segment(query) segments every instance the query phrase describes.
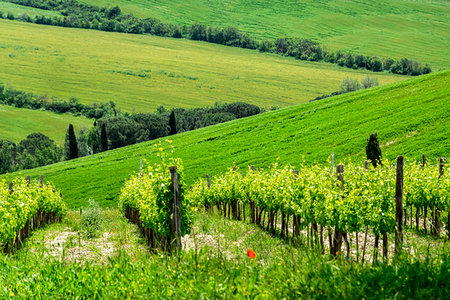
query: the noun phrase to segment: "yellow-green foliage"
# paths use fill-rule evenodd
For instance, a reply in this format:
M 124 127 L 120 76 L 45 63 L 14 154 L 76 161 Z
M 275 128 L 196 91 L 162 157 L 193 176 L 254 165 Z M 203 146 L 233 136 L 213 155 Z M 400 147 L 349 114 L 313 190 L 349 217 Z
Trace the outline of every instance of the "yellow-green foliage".
M 344 165 L 344 181 L 343 190 L 340 189 L 341 184 L 337 179 L 336 174 L 330 170 L 330 165 L 313 166 L 299 165 L 299 175 L 292 173 L 293 167 L 289 165 L 282 167 L 274 163 L 271 168 L 253 171 L 249 169 L 246 174 L 241 175 L 238 170 L 230 170 L 224 174 L 213 177 L 211 181 L 211 187 L 208 189 L 204 180 L 194 185 L 192 191 L 187 194 L 187 201 L 199 205 L 213 205 L 225 203 L 230 204 L 234 201 L 246 205 L 253 203 L 266 211 L 276 211 L 300 217 L 307 224 L 317 223 L 325 227 L 330 226 L 349 232 L 358 232 L 368 226 L 376 233 L 394 232 L 395 214 L 396 166 L 387 161 L 383 161 L 383 166 L 366 170 L 361 162 L 357 165 L 348 161 Z M 450 186 L 450 168 L 446 168 L 444 175 L 439 178 L 436 166 L 427 166 L 422 170 L 417 163 L 409 163 L 404 166 L 404 189 L 407 193 L 406 206 L 424 207 L 424 205 L 442 210 L 448 211 L 450 207 L 450 198 L 448 193 Z
M 430 64 L 436 69 L 449 67 L 448 50 L 450 44 L 449 25 L 450 5 L 448 1 L 384 0 L 375 1 L 341 0 L 328 1 L 306 0 L 299 1 L 289 0 L 261 0 L 257 1 L 239 0 L 224 0 L 220 1 L 202 0 L 85 0 L 84 2 L 101 6 L 119 5 L 125 13 L 131 13 L 140 17 L 152 17 L 182 25 L 190 25 L 197 22 L 218 27 L 236 27 L 259 39 L 290 37 L 301 37 L 315 39 L 333 49 L 345 49 L 364 54 L 400 58 L 406 57 Z
M 167 107 L 198 107 L 210 105 L 218 101 L 232 102 L 242 101 L 269 108 L 274 105 L 281 107 L 305 102 L 323 94 L 339 90 L 340 84 L 345 77 L 360 79 L 367 75 L 377 77 L 380 84 L 384 84 L 407 78 L 402 76 L 397 76 L 352 70 L 325 63 L 304 62 L 271 54 L 262 54 L 257 51 L 247 50 L 193 41 L 150 36 L 113 33 L 89 30 L 36 25 L 14 21 L 0 20 L 0 80 L 24 91 L 61 97 L 66 100 L 71 96 L 76 96 L 84 103 L 115 101 L 118 107 L 127 111 L 152 111 L 161 104 Z
M 64 216 L 67 209 L 60 195 L 59 191 L 55 190 L 54 186 L 47 184 L 41 187 L 38 182 L 34 181 L 29 184 L 22 178 L 17 178 L 14 180 L 13 193 L 9 192 L 9 183 L 4 179 L 0 181 L 0 246 L 14 238 L 17 231 L 21 230 L 30 219 L 40 210 L 47 213 L 55 213 L 59 216 Z
M 45 111 L 39 111 L 13 107 L 4 105 L 0 105 L 0 137 L 17 143 L 24 139 L 30 134 L 34 132 L 40 132 L 44 134 L 54 141 L 57 145 L 62 146 L 64 142 L 64 138 L 69 124 L 73 124 L 76 132 L 80 129 L 84 128 L 88 128 L 92 126 L 93 121 L 83 117 L 76 117 L 69 114 L 57 114 Z
M 119 206 L 123 212 L 128 208 L 139 210 L 142 226 L 153 230 L 160 235 L 170 236 L 171 232 L 172 208 L 173 195 L 171 175 L 169 168 L 171 166 L 176 166 L 178 175 L 179 192 L 182 209 L 181 222 L 181 234 L 183 235 L 190 232 L 190 227 L 192 223 L 192 214 L 194 208 L 189 201 L 185 201 L 184 192 L 185 186 L 184 177 L 184 169 L 181 159 L 171 157 L 167 158 L 160 143 L 155 145 L 158 152 L 158 156 L 162 161 L 153 165 L 149 165 L 143 170 L 142 174 L 133 174 L 120 191 L 119 202 Z M 171 150 L 173 154 L 173 145 Z

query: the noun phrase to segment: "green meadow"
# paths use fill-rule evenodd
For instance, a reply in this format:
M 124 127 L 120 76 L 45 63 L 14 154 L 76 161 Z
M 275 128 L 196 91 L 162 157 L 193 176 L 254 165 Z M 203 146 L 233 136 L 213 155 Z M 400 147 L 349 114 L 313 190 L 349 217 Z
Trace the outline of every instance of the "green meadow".
M 446 71 L 422 76 L 398 83 L 342 95 L 314 102 L 303 104 L 172 136 L 173 144 L 176 148 L 175 155 L 183 159 L 187 183 L 191 184 L 198 178 L 208 173 L 212 175 L 223 172 L 234 164 L 242 168 L 252 165 L 259 167 L 266 167 L 275 162 L 297 164 L 304 161 L 311 164 L 315 162 L 325 163 L 333 151 L 338 162 L 342 162 L 346 159 L 363 160 L 365 156 L 364 148 L 366 140 L 371 132 L 377 131 L 384 157 L 392 159 L 401 154 L 413 159 L 419 159 L 423 152 L 431 163 L 450 154 L 450 141 L 448 135 L 450 131 L 450 109 L 449 88 L 450 71 Z M 61 189 L 64 198 L 71 208 L 77 208 L 85 204 L 86 199 L 94 199 L 104 206 L 116 206 L 119 190 L 130 174 L 139 170 L 139 159 L 144 158 L 151 162 L 157 159 L 153 145 L 158 141 L 151 141 L 94 155 L 26 171 L 20 174 L 6 175 L 6 177 L 32 175 L 35 179 L 40 173 Z
M 0 139 L 5 139 L 13 141 L 17 143 L 24 139 L 30 134 L 36 132 L 40 132 L 46 135 L 53 140 L 54 140 L 57 145 L 62 146 L 64 143 L 64 138 L 69 124 L 73 124 L 75 131 L 77 131 L 82 128 L 90 128 L 93 121 L 83 117 L 77 117 L 67 114 L 57 114 L 45 111 L 39 111 L 13 107 L 4 105 L 0 105 Z
M 255 51 L 193 41 L 151 36 L 113 33 L 90 30 L 45 26 L 0 19 L 0 81 L 24 91 L 61 97 L 66 100 L 71 96 L 76 96 L 84 103 L 115 101 L 122 110 L 132 112 L 153 111 L 159 104 L 168 107 L 201 107 L 211 105 L 218 101 L 225 102 L 243 101 L 268 108 L 275 106 L 283 107 L 306 102 L 320 95 L 339 90 L 341 81 L 347 77 L 359 79 L 367 75 L 376 77 L 381 85 L 408 78 L 390 74 L 346 69 L 331 64 L 306 62 L 271 54 L 263 54 Z
M 108 6 L 119 5 L 123 11 L 143 18 L 152 17 L 168 22 L 183 25 L 190 25 L 196 22 L 217 27 L 235 27 L 259 39 L 274 39 L 284 37 L 301 37 L 314 39 L 333 49 L 345 49 L 368 55 L 376 55 L 381 57 L 408 58 L 431 64 L 436 69 L 450 67 L 448 56 L 448 49 L 450 45 L 450 28 L 448 20 L 450 13 L 450 5 L 448 1 L 387 0 L 373 1 L 344 0 L 330 1 L 304 0 L 264 0 L 260 1 L 234 0 L 212 1 L 206 0 L 85 0 L 83 2 L 103 7 Z
M 42 16 L 52 17 L 57 16 L 61 17 L 62 15 L 58 12 L 41 9 L 19 5 L 13 3 L 0 1 L 0 13 L 1 11 L 6 18 L 7 13 L 9 13 L 13 14 L 16 18 L 24 14 L 28 15 L 29 17 Z

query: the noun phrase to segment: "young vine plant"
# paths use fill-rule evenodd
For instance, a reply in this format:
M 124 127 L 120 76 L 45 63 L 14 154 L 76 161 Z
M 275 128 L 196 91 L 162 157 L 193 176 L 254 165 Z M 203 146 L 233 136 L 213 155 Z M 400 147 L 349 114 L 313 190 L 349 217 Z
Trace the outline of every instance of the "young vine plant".
M 158 235 L 169 237 L 171 233 L 173 191 L 172 187 L 171 174 L 169 168 L 171 166 L 176 166 L 178 171 L 178 178 L 180 199 L 182 207 L 181 210 L 181 235 L 189 233 L 192 224 L 194 207 L 191 203 L 185 200 L 185 192 L 184 169 L 181 159 L 172 157 L 174 152 L 174 148 L 171 141 L 165 140 L 169 147 L 168 153 L 164 150 L 163 143 L 155 144 L 156 153 L 159 158 L 159 162 L 153 164 L 149 164 L 144 160 L 147 166 L 143 168 L 142 173 L 133 174 L 130 179 L 125 182 L 124 186 L 121 190 L 119 198 L 119 207 L 124 213 L 127 208 L 135 209 L 139 211 L 140 221 L 143 227 L 153 230 Z
M 63 201 L 60 193 L 55 187 L 48 183 L 40 186 L 39 182 L 33 181 L 29 183 L 24 179 L 20 178 L 15 178 L 12 192 L 9 188 L 9 183 L 4 179 L 0 181 L 0 249 L 7 243 L 14 239 L 18 231 L 24 228 L 27 223 L 39 212 L 50 214 L 52 213 L 61 218 L 66 214 L 67 210 L 65 203 Z
M 297 217 L 301 226 L 316 224 L 350 233 L 357 232 L 370 228 L 375 235 L 393 233 L 395 229 L 395 211 L 396 167 L 385 160 L 381 167 L 367 169 L 351 162 L 346 163 L 343 178 L 343 189 L 341 183 L 328 167 L 317 165 L 310 166 L 300 165 L 298 175 L 293 172 L 293 167 L 289 165 L 285 166 L 274 164 L 269 168 L 253 171 L 250 167 L 245 174 L 241 174 L 238 169 L 230 169 L 225 174 L 213 177 L 209 188 L 204 178 L 194 185 L 191 192 L 186 196 L 188 202 L 195 206 L 230 205 L 236 201 L 241 205 L 254 205 L 268 212 L 278 212 Z M 421 166 L 413 162 L 408 162 L 404 168 L 404 206 L 422 208 L 426 206 L 448 212 L 450 208 L 450 179 L 448 167 L 440 177 L 438 167 L 429 165 Z

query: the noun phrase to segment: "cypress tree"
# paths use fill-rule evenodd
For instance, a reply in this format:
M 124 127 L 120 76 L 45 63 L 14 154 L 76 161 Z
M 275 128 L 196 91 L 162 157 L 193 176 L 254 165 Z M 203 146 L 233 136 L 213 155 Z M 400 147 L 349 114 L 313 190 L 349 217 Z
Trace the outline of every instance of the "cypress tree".
M 78 158 L 78 149 L 77 142 L 73 126 L 72 124 L 69 124 L 68 130 L 66 135 L 65 148 L 66 151 L 65 156 L 66 160 L 70 160 L 73 159 Z
M 176 126 L 176 122 L 174 110 L 172 110 L 169 118 L 170 135 L 176 134 L 177 133 Z
M 377 132 L 370 134 L 369 138 L 367 141 L 366 149 L 365 147 L 367 159 L 371 161 L 373 166 L 375 167 L 379 164 L 382 165 L 381 158 L 382 160 L 382 153 L 380 148 L 378 139 L 377 134 Z
M 108 141 L 107 136 L 106 127 L 105 123 L 102 123 L 100 139 L 101 152 L 109 150 L 108 149 Z

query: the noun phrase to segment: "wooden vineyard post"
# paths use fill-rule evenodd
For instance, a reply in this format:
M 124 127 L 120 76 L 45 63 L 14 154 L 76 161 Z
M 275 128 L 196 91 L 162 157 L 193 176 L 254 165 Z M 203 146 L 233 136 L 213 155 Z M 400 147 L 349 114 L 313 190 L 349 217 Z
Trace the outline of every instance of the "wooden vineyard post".
M 209 174 L 205 174 L 207 175 L 205 176 L 207 181 L 207 186 L 209 190 L 210 188 L 210 175 Z
M 15 183 L 11 182 L 9 184 L 9 194 L 12 194 L 14 192 L 13 188 L 14 184 Z
M 43 187 L 44 183 L 43 179 L 43 175 L 40 175 L 40 182 L 39 180 L 40 184 L 40 187 Z
M 440 235 L 441 228 L 440 219 L 440 212 L 439 208 L 436 208 L 434 216 L 435 216 L 435 235 L 438 236 Z M 439 171 L 439 178 L 441 178 L 444 174 L 445 158 L 440 158 Z M 450 215 L 448 218 L 449 218 L 450 221 Z
M 365 160 L 364 165 L 365 170 L 368 170 L 369 168 L 368 164 L 368 160 Z
M 140 159 L 140 171 L 139 172 L 141 177 L 143 175 L 142 168 L 142 159 Z
M 340 251 L 342 244 L 343 233 L 341 229 L 335 228 L 335 231 L 332 244 L 331 251 L 331 255 L 333 256 L 337 255 Z M 340 187 L 341 191 L 345 190 L 344 189 L 343 176 L 344 170 L 344 166 L 342 165 L 337 165 L 336 170 L 337 175 L 337 179 L 341 182 Z
M 180 200 L 178 180 L 177 167 L 172 165 L 169 169 L 171 174 L 172 184 L 172 188 L 174 196 L 172 206 L 172 237 L 175 241 L 175 243 L 177 250 L 181 250 L 181 204 Z
M 207 182 L 207 186 L 209 190 L 211 186 L 210 185 L 210 175 L 208 174 L 205 175 Z M 213 211 L 213 207 L 212 205 L 208 203 L 206 206 L 206 208 L 211 214 Z
M 256 219 L 258 215 L 257 209 L 255 203 L 252 199 L 249 199 L 250 211 L 250 223 L 257 224 Z M 252 173 L 256 172 L 255 171 L 255 167 L 256 166 L 252 165 L 250 167 Z
M 396 214 L 395 215 L 395 253 L 398 254 L 401 249 L 401 245 L 403 242 L 402 226 L 403 202 L 403 167 L 404 163 L 403 156 L 398 156 L 397 159 L 396 182 L 395 210 Z

